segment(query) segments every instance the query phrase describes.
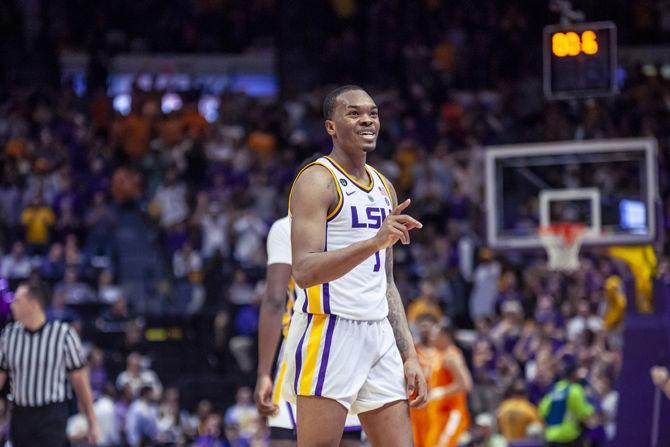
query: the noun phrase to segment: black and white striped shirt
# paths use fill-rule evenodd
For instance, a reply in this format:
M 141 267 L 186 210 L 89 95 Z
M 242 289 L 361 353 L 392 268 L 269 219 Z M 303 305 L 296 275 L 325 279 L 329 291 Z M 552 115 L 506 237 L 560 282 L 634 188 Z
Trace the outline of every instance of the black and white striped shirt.
M 79 337 L 68 323 L 57 321 L 49 321 L 39 329 L 33 332 L 25 328 L 21 323 L 15 322 L 6 326 L 0 337 L 0 369 L 8 373 L 10 380 L 10 392 L 16 405 L 28 407 L 35 407 L 64 401 L 68 398 L 69 390 L 67 382 L 67 373 L 86 366 L 81 353 L 81 345 Z

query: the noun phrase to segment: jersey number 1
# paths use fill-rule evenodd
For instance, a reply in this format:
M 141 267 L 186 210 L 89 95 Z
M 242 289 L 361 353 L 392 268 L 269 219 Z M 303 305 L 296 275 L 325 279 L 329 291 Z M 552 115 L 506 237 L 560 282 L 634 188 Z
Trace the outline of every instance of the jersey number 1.
M 372 271 L 377 272 L 380 270 L 381 263 L 379 251 L 375 253 L 375 264 Z

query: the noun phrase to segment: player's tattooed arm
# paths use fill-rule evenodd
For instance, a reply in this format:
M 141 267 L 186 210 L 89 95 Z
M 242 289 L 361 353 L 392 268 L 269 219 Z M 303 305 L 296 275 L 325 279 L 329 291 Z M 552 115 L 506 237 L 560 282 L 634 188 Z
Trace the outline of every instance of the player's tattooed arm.
M 404 307 L 400 295 L 393 278 L 393 256 L 392 247 L 388 247 L 386 255 L 387 289 L 386 294 L 389 309 L 388 318 L 392 328 L 398 348 L 404 361 L 417 355 L 407 321 Z
M 404 307 L 398 290 L 395 284 L 393 273 L 393 246 L 386 247 L 385 268 L 387 283 L 386 296 L 389 310 L 388 319 L 393 331 L 397 346 L 402 358 L 408 399 L 411 407 L 422 407 L 427 401 L 427 387 L 426 380 L 420 366 L 410 330 L 408 324 Z M 390 183 L 386 182 L 392 195 L 393 206 L 397 209 L 397 196 L 393 187 Z M 412 219 L 416 224 L 410 221 L 409 226 L 404 222 L 405 229 L 422 228 L 420 223 Z M 406 235 L 406 243 L 409 243 L 408 235 Z

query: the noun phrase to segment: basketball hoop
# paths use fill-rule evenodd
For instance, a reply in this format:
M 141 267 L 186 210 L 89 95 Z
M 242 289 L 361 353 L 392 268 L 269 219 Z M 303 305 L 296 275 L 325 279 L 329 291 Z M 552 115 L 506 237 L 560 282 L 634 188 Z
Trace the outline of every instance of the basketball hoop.
M 539 236 L 548 256 L 548 267 L 550 270 L 570 272 L 579 269 L 579 259 L 578 257 L 582 242 L 586 234 L 586 226 L 580 223 L 568 222 L 559 222 L 540 227 Z

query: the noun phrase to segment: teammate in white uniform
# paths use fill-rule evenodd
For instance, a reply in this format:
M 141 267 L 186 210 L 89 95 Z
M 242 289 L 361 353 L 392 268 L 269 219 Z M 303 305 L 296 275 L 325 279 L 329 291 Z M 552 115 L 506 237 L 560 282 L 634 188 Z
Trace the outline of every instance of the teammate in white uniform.
M 255 395 L 258 410 L 262 415 L 267 416 L 270 429 L 270 447 L 295 447 L 296 437 L 295 406 L 285 401 L 281 396 L 282 379 L 286 368 L 282 362 L 283 340 L 287 335 L 296 295 L 300 291 L 291 277 L 290 221 L 288 216 L 277 220 L 271 227 L 267 240 L 267 258 L 266 292 L 261 304 L 259 336 L 258 373 Z M 340 447 L 360 447 L 361 433 L 360 423 L 356 415 L 348 415 Z M 279 356 L 280 363 L 276 369 L 275 382 L 271 377 L 272 362 L 281 335 L 282 341 Z
M 410 205 L 408 199 L 399 206 L 393 186 L 380 174 L 365 163 L 367 152 L 374 150 L 379 127 L 378 108 L 369 95 L 358 86 L 343 86 L 331 92 L 324 102 L 325 126 L 333 141 L 333 152 L 302 169 L 296 177 L 289 199 L 294 279 L 303 290 L 297 296 L 283 357 L 286 367 L 282 392 L 286 399 L 297 404 L 298 447 L 337 446 L 348 413 L 358 414 L 364 430 L 373 446 L 410 446 L 412 438 L 408 410 L 408 395 L 412 405 L 422 405 L 426 399 L 426 382 L 418 362 L 402 303 L 393 279 L 393 256 L 391 247 L 399 240 L 404 244 L 410 243 L 409 231 L 422 226 L 419 222 L 401 212 Z

